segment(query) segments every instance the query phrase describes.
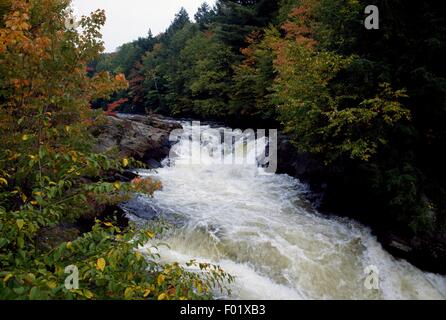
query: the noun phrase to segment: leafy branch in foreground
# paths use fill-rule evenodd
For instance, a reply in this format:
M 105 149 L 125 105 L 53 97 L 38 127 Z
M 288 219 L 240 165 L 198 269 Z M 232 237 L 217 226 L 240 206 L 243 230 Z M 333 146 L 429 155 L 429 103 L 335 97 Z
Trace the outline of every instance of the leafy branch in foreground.
M 5 270 L 0 271 L 0 298 L 5 299 L 151 299 L 159 300 L 178 299 L 210 299 L 214 289 L 218 288 L 223 291 L 227 290 L 226 285 L 234 279 L 216 266 L 192 262 L 187 266 L 196 265 L 205 273 L 196 273 L 187 271 L 177 263 L 169 264 L 161 264 L 156 262 L 160 256 L 147 252 L 142 253 L 140 247 L 144 245 L 155 235 L 151 232 L 133 229 L 123 231 L 109 222 L 98 222 L 92 231 L 71 242 L 63 243 L 49 252 L 33 255 L 33 259 L 29 259 L 28 253 L 18 260 L 24 261 L 20 266 L 11 271 Z M 65 272 L 65 267 L 75 265 L 79 272 L 79 288 L 68 290 L 65 286 L 65 279 L 69 276 Z
M 99 10 L 81 19 L 82 33 L 65 29 L 66 14 L 70 1 L 62 0 L 31 1 L 19 0 L 8 4 L 0 25 L 0 130 L 1 137 L 0 160 L 0 299 L 193 299 L 210 298 L 212 284 L 218 285 L 231 278 L 217 267 L 207 267 L 209 278 L 185 271 L 178 264 L 166 265 L 157 263 L 154 256 L 143 257 L 136 248 L 146 242 L 151 234 L 132 229 L 122 230 L 108 222 L 98 222 L 91 232 L 86 232 L 79 238 L 73 237 L 71 242 L 61 241 L 50 249 L 40 243 L 45 230 L 72 223 L 86 215 L 100 216 L 105 205 L 115 204 L 126 199 L 135 192 L 151 195 L 156 190 L 160 188 L 160 184 L 149 179 L 136 179 L 129 183 L 103 181 L 102 177 L 109 171 L 122 171 L 134 162 L 129 159 L 117 159 L 93 152 L 94 140 L 88 130 L 91 125 L 104 117 L 91 111 L 90 102 L 100 98 L 107 98 L 116 91 L 128 87 L 124 75 L 112 76 L 105 71 L 92 76 L 88 74 L 87 63 L 96 58 L 103 49 L 99 29 L 105 22 L 105 13 Z M 75 264 L 79 271 L 80 289 L 70 290 L 64 286 L 65 268 Z

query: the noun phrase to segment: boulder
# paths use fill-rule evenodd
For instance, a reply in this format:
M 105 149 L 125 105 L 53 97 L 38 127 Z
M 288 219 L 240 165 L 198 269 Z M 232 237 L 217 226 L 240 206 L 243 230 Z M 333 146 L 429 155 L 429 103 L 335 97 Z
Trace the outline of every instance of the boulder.
M 183 226 L 187 223 L 187 219 L 183 216 L 176 213 L 175 210 L 160 207 L 153 198 L 145 195 L 136 194 L 133 198 L 126 202 L 119 204 L 119 207 L 125 212 L 127 217 L 131 216 L 136 217 L 144 221 L 161 221 L 177 227 L 179 228 Z
M 176 129 L 181 129 L 181 125 L 177 122 L 157 116 L 126 115 L 108 116 L 105 123 L 97 125 L 93 128 L 93 133 L 99 141 L 94 150 L 99 153 L 106 153 L 114 150 L 118 152 L 120 157 L 130 157 L 143 162 L 150 160 L 160 161 L 168 156 L 172 144 L 169 140 L 170 133 Z
M 124 203 L 120 204 L 120 207 L 126 212 L 134 215 L 139 218 L 146 220 L 158 220 L 161 215 L 161 209 L 154 204 L 149 197 L 141 195 L 137 195 L 132 199 Z

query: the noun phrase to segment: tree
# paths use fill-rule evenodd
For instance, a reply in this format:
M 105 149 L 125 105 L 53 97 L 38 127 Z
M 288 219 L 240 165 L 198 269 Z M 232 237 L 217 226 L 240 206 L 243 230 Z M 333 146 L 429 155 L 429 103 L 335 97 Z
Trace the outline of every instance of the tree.
M 169 27 L 166 32 L 166 37 L 163 39 L 167 40 L 174 34 L 178 31 L 182 30 L 186 25 L 190 23 L 190 19 L 188 14 L 184 7 L 182 7 L 179 12 L 175 15 L 175 17 L 173 21 Z
M 260 0 L 218 0 L 214 9 L 216 13 L 214 20 L 213 29 L 219 39 L 231 48 L 236 55 L 240 54 L 239 49 L 245 47 L 245 38 L 252 32 L 267 26 L 271 23 L 278 9 L 276 1 Z
M 87 63 L 97 58 L 103 47 L 99 31 L 105 20 L 104 12 L 99 10 L 81 19 L 82 33 L 65 28 L 66 11 L 69 1 L 49 0 L 15 0 L 6 12 L 0 31 L 0 131 L 2 138 L 0 155 L 0 299 L 183 299 L 190 298 L 203 299 L 210 298 L 213 284 L 220 285 L 228 277 L 220 268 L 209 265 L 199 265 L 207 272 L 203 277 L 186 271 L 177 264 L 159 264 L 153 256 L 144 257 L 137 251 L 138 246 L 148 242 L 155 235 L 145 230 L 122 230 L 111 221 L 98 221 L 92 230 L 68 242 L 59 241 L 55 244 L 42 245 L 42 232 L 64 223 L 73 222 L 84 214 L 95 213 L 99 205 L 115 204 L 129 198 L 132 192 L 151 194 L 161 186 L 149 179 L 134 179 L 131 183 L 107 182 L 102 178 L 108 170 L 121 171 L 132 163 L 132 159 L 122 159 L 92 152 L 93 139 L 88 129 L 93 122 L 105 121 L 99 112 L 93 113 L 89 104 L 95 99 L 108 97 L 115 91 L 127 87 L 127 82 L 123 74 L 111 75 L 104 71 L 89 77 Z M 65 266 L 77 266 L 82 283 L 80 288 L 65 288 Z
M 244 60 L 241 64 L 234 66 L 235 73 L 233 78 L 234 82 L 231 92 L 231 113 L 236 115 L 250 118 L 254 117 L 265 120 L 273 120 L 277 118 L 276 109 L 271 102 L 272 85 L 275 78 L 275 72 L 273 66 L 274 57 L 272 48 L 268 44 L 266 40 L 271 37 L 270 33 L 274 33 L 273 29 L 264 31 L 267 35 L 261 32 L 254 32 L 247 37 L 246 41 L 249 46 L 241 50 L 244 56 Z
M 230 78 L 230 74 L 229 70 L 232 56 L 230 50 L 223 45 L 212 33 L 198 33 L 195 37 L 189 40 L 184 48 L 181 52 L 182 69 L 188 72 L 184 72 L 186 94 L 189 99 L 188 104 L 192 106 L 192 113 L 200 117 L 209 118 L 214 118 L 223 117 L 228 114 L 228 107 L 227 107 Z
M 200 26 L 200 30 L 205 30 L 210 28 L 211 24 L 212 23 L 215 16 L 215 13 L 209 5 L 205 2 L 198 8 L 197 12 L 194 17 L 195 18 L 195 22 Z

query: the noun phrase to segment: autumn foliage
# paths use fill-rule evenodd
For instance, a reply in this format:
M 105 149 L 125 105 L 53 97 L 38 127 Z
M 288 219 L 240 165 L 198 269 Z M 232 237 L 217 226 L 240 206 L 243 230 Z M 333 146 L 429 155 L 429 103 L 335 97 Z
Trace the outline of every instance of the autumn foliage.
M 89 75 L 87 63 L 97 58 L 103 49 L 100 31 L 105 22 L 105 11 L 99 10 L 81 18 L 80 25 L 82 32 L 65 28 L 70 1 L 62 0 L 16 0 L 1 6 L 0 41 L 0 132 L 1 136 L 0 167 L 0 299 L 139 299 L 171 299 L 185 296 L 199 298 L 209 297 L 210 287 L 205 284 L 206 292 L 187 294 L 192 282 L 201 280 L 187 273 L 179 265 L 167 266 L 156 264 L 154 255 L 144 258 L 134 249 L 153 238 L 142 231 L 122 230 L 110 221 L 98 221 L 93 230 L 66 243 L 61 240 L 45 245 L 45 233 L 77 220 L 85 214 L 99 214 L 99 208 L 127 199 L 133 191 L 151 195 L 160 185 L 146 179 L 136 183 L 107 182 L 102 180 L 104 173 L 111 170 L 120 171 L 133 163 L 131 159 L 118 159 L 91 151 L 95 142 L 89 132 L 89 126 L 103 116 L 102 112 L 93 112 L 90 106 L 92 101 L 100 98 L 106 99 L 116 91 L 127 87 L 127 82 L 123 74 L 112 75 L 105 71 Z M 70 289 L 64 286 L 65 268 L 70 265 L 77 265 L 82 281 L 79 289 Z M 210 273 L 218 282 L 225 274 L 216 267 Z M 108 113 L 112 113 L 119 102 L 109 105 Z M 163 274 L 165 281 L 160 283 L 155 282 L 159 274 Z
M 107 105 L 107 107 L 106 114 L 109 116 L 117 116 L 115 110 L 123 104 L 127 102 L 129 100 L 125 98 L 112 102 Z
M 129 70 L 129 98 L 133 100 L 132 110 L 151 110 L 168 114 L 221 120 L 236 126 L 278 127 L 286 130 L 293 138 L 297 153 L 304 152 L 316 158 L 325 172 L 314 172 L 316 189 L 324 182 L 331 181 L 331 206 L 343 213 L 349 210 L 390 230 L 396 225 L 404 229 L 406 234 L 422 234 L 428 238 L 438 238 L 444 248 L 446 221 L 445 157 L 440 154 L 445 145 L 444 123 L 446 118 L 445 95 L 445 9 L 436 1 L 375 1 L 380 10 L 381 28 L 372 32 L 364 27 L 364 10 L 370 3 L 364 0 L 248 0 L 216 0 L 214 8 L 204 5 L 198 10 L 193 23 L 184 10 L 179 12 L 166 32 L 158 36 L 149 36 L 125 45 L 115 53 L 101 58 L 98 65 L 112 65 L 108 70 Z M 358 214 L 369 207 L 367 215 Z M 439 214 L 432 214 L 433 207 L 439 210 Z M 346 208 L 338 208 L 340 202 Z M 353 206 L 352 198 L 358 199 Z

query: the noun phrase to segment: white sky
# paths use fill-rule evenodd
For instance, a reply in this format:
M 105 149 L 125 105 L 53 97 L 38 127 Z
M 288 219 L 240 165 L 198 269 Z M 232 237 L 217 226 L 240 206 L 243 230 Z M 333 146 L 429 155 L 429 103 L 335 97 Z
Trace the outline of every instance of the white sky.
M 103 9 L 106 11 L 107 21 L 102 30 L 103 37 L 107 52 L 114 51 L 118 46 L 136 39 L 147 35 L 150 28 L 154 35 L 164 31 L 169 25 L 182 6 L 187 10 L 191 19 L 192 19 L 198 8 L 204 1 L 212 6 L 216 0 L 72 0 L 76 15 L 82 15 L 87 14 L 97 9 Z

